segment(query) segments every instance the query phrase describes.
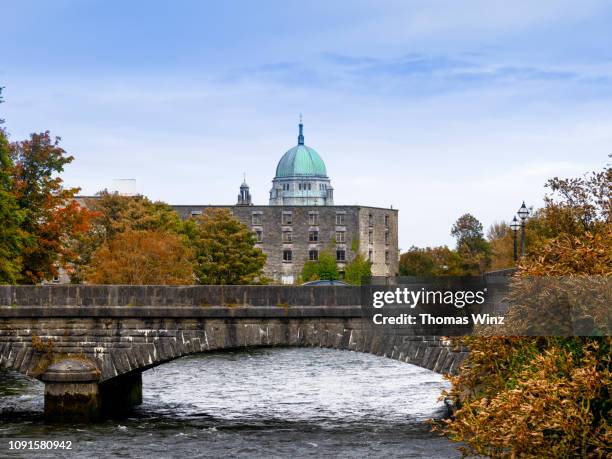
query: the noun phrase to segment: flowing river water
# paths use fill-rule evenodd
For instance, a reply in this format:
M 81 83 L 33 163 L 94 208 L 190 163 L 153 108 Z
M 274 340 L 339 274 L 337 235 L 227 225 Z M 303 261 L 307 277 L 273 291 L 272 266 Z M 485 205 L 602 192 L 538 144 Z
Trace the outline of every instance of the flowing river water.
M 45 423 L 42 418 L 44 386 L 40 383 L 12 372 L 0 371 L 0 457 L 152 457 L 235 457 L 252 458 L 265 457 L 297 458 L 306 457 L 413 457 L 436 458 L 460 457 L 455 444 L 431 432 L 425 420 L 444 416 L 444 405 L 437 400 L 441 390 L 448 386 L 441 376 L 415 366 L 373 355 L 327 349 L 266 348 L 254 350 L 203 354 L 179 359 L 143 373 L 143 403 L 127 417 L 90 424 L 56 425 Z M 71 440 L 73 449 L 69 451 L 8 451 L 8 442 L 12 439 L 44 439 Z

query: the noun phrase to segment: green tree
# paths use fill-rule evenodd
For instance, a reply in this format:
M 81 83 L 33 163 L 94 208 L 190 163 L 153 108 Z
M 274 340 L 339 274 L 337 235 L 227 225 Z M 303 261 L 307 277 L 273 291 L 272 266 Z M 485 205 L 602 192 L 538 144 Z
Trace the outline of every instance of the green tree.
M 195 253 L 195 263 L 194 272 L 199 284 L 222 285 L 238 285 L 264 282 L 263 269 L 267 257 L 260 249 L 255 247 L 255 238 L 249 228 L 234 218 L 228 209 L 207 209 L 203 215 L 191 221 L 186 230 L 189 238 L 189 242 Z
M 301 277 L 304 282 L 315 280 L 336 280 L 340 278 L 340 274 L 337 266 L 336 259 L 330 250 L 324 250 L 319 253 L 318 260 L 314 261 L 309 261 L 305 263 L 301 274 Z
M 371 277 L 371 269 L 372 263 L 366 259 L 360 252 L 357 252 L 354 258 L 345 265 L 345 272 L 344 279 L 347 283 L 355 285 L 361 285 L 363 278 Z
M 355 255 L 345 266 L 344 280 L 350 284 L 357 285 L 361 285 L 363 279 L 371 277 L 371 273 L 372 261 L 366 260 L 359 250 L 359 239 L 357 238 L 352 241 L 351 248 L 352 251 Z
M 456 221 L 451 230 L 451 235 L 456 238 L 457 242 L 456 250 L 462 259 L 463 269 L 466 274 L 475 275 L 479 275 L 484 273 L 490 265 L 490 247 L 483 234 L 483 227 L 479 220 L 469 213 L 463 215 Z
M 0 226 L 0 284 L 13 284 L 17 282 L 22 268 L 22 261 L 21 252 L 24 241 L 24 234 L 20 227 L 24 218 L 23 212 L 19 208 L 16 198 L 12 192 L 13 182 L 11 177 L 13 165 L 11 160 L 9 143 L 4 129 L 0 126 L 0 222 L 2 222 Z M 2 102 L 1 91 L 0 87 L 0 103 Z

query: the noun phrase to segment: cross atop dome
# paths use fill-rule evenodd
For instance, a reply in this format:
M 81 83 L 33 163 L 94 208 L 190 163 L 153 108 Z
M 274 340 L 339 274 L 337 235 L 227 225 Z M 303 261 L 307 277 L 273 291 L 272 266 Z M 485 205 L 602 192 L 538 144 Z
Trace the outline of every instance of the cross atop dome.
M 300 112 L 299 121 L 299 130 L 298 141 L 298 145 L 304 145 L 303 125 L 302 119 L 302 115 Z

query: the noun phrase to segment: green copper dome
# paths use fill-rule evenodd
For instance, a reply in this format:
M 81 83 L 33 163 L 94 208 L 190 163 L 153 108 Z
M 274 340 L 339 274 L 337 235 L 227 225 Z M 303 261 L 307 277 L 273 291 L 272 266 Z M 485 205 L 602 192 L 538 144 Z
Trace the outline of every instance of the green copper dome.
M 299 145 L 292 148 L 285 153 L 279 162 L 276 169 L 276 178 L 300 176 L 298 177 L 304 177 L 314 176 L 321 177 L 326 177 L 327 175 L 325 164 L 317 152 L 312 148 L 303 145 Z
M 327 173 L 325 165 L 318 153 L 312 148 L 308 147 L 304 145 L 303 126 L 301 122 L 299 128 L 298 145 L 287 151 L 280 160 L 276 169 L 276 178 L 293 177 L 327 177 Z

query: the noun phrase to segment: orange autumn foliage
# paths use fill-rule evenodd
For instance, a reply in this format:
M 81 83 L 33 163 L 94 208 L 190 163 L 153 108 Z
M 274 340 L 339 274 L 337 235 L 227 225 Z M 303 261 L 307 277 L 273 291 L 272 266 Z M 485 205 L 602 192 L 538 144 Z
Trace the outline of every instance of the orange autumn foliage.
M 513 313 L 528 327 L 542 320 L 549 326 L 559 312 L 558 305 L 571 306 L 575 304 L 588 307 L 593 321 L 602 336 L 550 336 L 528 337 L 521 336 L 465 337 L 460 341 L 471 350 L 458 374 L 449 378 L 453 387 L 448 394 L 459 406 L 453 418 L 446 421 L 442 429 L 449 438 L 463 442 L 462 452 L 493 457 L 560 457 L 608 457 L 612 448 L 612 339 L 610 335 L 610 278 L 612 263 L 612 229 L 611 210 L 612 170 L 608 167 L 579 179 L 552 179 L 547 186 L 555 193 L 545 199 L 545 206 L 528 225 L 532 239 L 527 256 L 521 261 L 518 275 L 511 285 L 509 299 L 519 307 Z
M 93 253 L 92 262 L 85 272 L 85 278 L 86 282 L 97 284 L 156 285 L 186 285 L 194 282 L 191 250 L 187 248 L 180 237 L 174 234 L 160 231 L 141 231 L 128 229 L 102 245 Z
M 77 240 L 87 233 L 94 213 L 76 204 L 73 200 L 79 188 L 64 188 L 60 174 L 73 159 L 59 145 L 60 137 L 52 139 L 48 131 L 40 134 L 32 134 L 28 140 L 12 143 L 9 148 L 13 165 L 11 172 L 13 187 L 12 191 L 24 216 L 21 226 L 25 236 L 21 255 L 22 265 L 19 282 L 34 284 L 47 280 L 58 274 L 59 268 L 69 269 L 79 255 L 75 249 Z

